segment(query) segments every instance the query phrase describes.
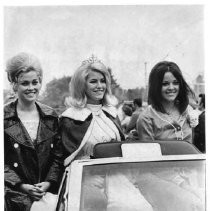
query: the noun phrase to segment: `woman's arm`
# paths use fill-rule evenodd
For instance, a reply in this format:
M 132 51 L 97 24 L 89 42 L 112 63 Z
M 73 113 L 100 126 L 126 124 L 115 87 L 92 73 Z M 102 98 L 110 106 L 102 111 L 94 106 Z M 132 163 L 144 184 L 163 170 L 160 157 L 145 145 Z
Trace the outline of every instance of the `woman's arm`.
M 141 141 L 151 141 L 155 140 L 155 136 L 153 128 L 154 128 L 152 120 L 149 116 L 144 115 L 140 115 L 137 121 L 136 127 L 137 125 L 137 130 L 140 142 Z
M 56 134 L 53 138 L 51 146 L 51 158 L 49 158 L 51 163 L 51 165 L 45 180 L 44 183 L 42 180 L 42 183 L 38 183 L 38 186 L 44 190 L 42 191 L 46 191 L 51 187 L 57 189 L 63 174 L 64 170 L 63 162 L 64 160 L 64 147 L 61 140 L 61 136 L 59 131 L 58 128 L 58 120 L 55 125 L 55 130 Z
M 81 122 L 83 121 L 77 121 L 66 117 L 62 117 L 60 120 L 59 131 L 60 129 L 61 140 L 63 145 L 65 149 L 65 157 L 67 157 L 73 153 L 80 145 L 83 138 L 89 126 L 90 122 L 91 121 L 87 121 Z
M 16 170 L 17 165 L 16 160 L 14 164 L 14 160 L 17 158 L 12 156 L 15 154 L 13 148 L 10 143 L 8 135 L 5 132 L 4 134 L 4 177 L 5 185 L 12 187 L 14 187 L 19 185 L 23 182 L 22 181 Z

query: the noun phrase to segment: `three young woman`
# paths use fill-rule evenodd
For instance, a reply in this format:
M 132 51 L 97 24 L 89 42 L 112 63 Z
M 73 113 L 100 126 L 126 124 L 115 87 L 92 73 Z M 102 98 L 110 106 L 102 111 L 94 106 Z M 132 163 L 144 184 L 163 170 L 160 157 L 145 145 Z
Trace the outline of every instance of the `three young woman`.
M 61 115 L 60 122 L 60 130 L 61 140 L 58 131 L 58 118 L 54 111 L 49 107 L 41 104 L 36 101 L 41 88 L 42 76 L 42 70 L 39 61 L 32 55 L 21 53 L 10 60 L 7 65 L 7 69 L 9 81 L 13 84 L 13 88 L 18 97 L 16 101 L 6 105 L 4 109 L 5 138 L 5 197 L 8 210 L 30 210 L 31 206 L 34 201 L 38 201 L 48 192 L 56 192 L 62 175 L 63 154 L 65 151 L 65 158 L 64 165 L 67 166 L 75 159 L 88 159 L 92 157 L 94 145 L 101 142 L 120 141 L 125 140 L 115 108 L 116 100 L 111 93 L 111 82 L 110 75 L 106 67 L 94 57 L 87 60 L 77 69 L 72 78 L 70 84 L 70 89 L 69 108 Z M 138 132 L 140 140 L 166 140 L 164 139 L 183 140 L 192 142 L 192 120 L 189 116 L 188 107 L 189 101 L 188 96 L 192 92 L 184 79 L 178 66 L 172 62 L 160 62 L 152 69 L 149 80 L 149 101 L 151 105 L 145 111 L 139 118 L 137 125 Z M 109 181 L 121 181 L 120 185 L 127 182 L 133 190 L 133 202 L 128 203 L 121 201 L 115 201 L 115 208 L 109 204 L 114 201 L 114 195 L 108 195 L 106 199 L 98 188 L 105 179 L 99 181 L 95 178 L 91 178 L 87 187 L 85 196 L 89 197 L 93 192 L 97 194 L 98 199 L 100 203 L 94 208 L 97 210 L 102 209 L 101 206 L 108 206 L 108 210 L 117 209 L 122 206 L 132 210 L 153 210 L 151 206 L 144 198 L 139 190 L 126 178 L 116 172 L 108 175 Z M 115 186 L 111 193 L 118 194 Z M 124 194 L 122 190 L 120 194 Z

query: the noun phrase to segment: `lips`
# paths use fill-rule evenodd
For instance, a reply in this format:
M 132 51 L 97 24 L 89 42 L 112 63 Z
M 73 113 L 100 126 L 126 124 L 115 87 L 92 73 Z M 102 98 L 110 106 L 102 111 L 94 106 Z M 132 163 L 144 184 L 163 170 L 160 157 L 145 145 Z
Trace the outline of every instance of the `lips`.
M 166 92 L 167 95 L 174 95 L 178 92 L 175 91 L 173 92 Z
M 174 94 L 167 94 L 167 97 L 170 98 L 175 98 L 177 96 Z
M 104 90 L 98 90 L 94 91 L 96 94 L 103 94 L 104 92 Z
M 169 95 L 173 95 L 177 93 L 175 92 L 173 93 L 166 93 Z
M 35 94 L 37 92 L 26 92 L 26 94 Z
M 35 92 L 29 92 L 25 93 L 27 96 L 33 96 L 37 93 Z

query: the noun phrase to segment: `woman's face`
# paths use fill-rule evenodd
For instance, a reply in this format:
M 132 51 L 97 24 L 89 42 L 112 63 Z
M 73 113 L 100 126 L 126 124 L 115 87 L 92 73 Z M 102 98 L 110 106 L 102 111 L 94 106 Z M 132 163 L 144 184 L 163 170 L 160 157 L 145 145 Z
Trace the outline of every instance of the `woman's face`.
M 104 75 L 100 73 L 95 71 L 91 71 L 88 75 L 86 82 L 86 91 L 85 91 L 87 98 L 87 103 L 92 104 L 100 104 L 102 99 L 103 99 L 106 89 L 106 81 Z
M 161 91 L 162 99 L 167 102 L 174 102 L 179 93 L 180 86 L 178 81 L 171 72 L 166 72 L 163 78 Z
M 39 92 L 41 88 L 41 83 L 39 78 L 36 72 L 34 71 L 29 71 L 31 72 L 22 73 L 19 75 L 17 84 L 16 85 L 16 89 L 18 96 L 18 97 L 21 101 L 26 103 L 33 102 L 36 100 L 39 94 Z

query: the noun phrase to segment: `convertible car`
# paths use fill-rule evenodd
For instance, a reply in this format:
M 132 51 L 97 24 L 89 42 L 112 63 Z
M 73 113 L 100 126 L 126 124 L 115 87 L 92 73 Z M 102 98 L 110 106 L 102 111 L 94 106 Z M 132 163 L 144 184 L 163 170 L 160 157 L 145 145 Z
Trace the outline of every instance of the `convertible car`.
M 133 142 L 101 143 L 96 145 L 94 149 L 94 159 L 84 160 L 76 160 L 66 169 L 60 189 L 57 210 L 58 211 L 138 211 L 202 211 L 206 210 L 206 199 L 205 195 L 206 191 L 205 176 L 205 155 L 201 153 L 192 145 L 186 142 L 168 141 L 159 141 L 151 143 Z

